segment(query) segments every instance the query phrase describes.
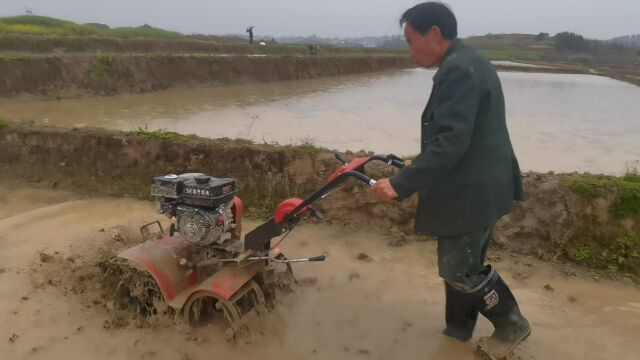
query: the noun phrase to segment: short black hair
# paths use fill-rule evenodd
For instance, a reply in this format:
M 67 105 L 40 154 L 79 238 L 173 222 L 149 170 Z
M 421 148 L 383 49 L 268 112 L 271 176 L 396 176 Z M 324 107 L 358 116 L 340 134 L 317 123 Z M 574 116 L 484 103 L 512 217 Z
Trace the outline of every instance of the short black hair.
M 429 32 L 433 26 L 437 26 L 441 31 L 443 37 L 448 40 L 454 40 L 457 36 L 457 21 L 455 16 L 450 8 L 442 2 L 424 2 L 406 10 L 400 19 L 400 26 L 408 24 L 414 29 L 423 35 Z

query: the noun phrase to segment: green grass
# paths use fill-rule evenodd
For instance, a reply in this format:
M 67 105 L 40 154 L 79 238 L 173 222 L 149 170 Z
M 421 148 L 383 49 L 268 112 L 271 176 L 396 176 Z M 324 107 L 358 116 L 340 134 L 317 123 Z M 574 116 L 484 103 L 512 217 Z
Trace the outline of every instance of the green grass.
M 68 21 L 45 16 L 27 15 L 20 16 L 16 16 L 10 17 L 0 18 L 0 20 L 3 24 L 12 25 L 28 25 L 51 28 L 61 28 L 66 25 L 75 24 L 75 23 Z
M 0 61 L 16 61 L 27 60 L 31 58 L 29 56 L 13 54 L 0 54 Z
M 470 45 L 480 49 L 501 50 L 520 49 L 524 49 L 530 46 L 537 46 L 537 50 L 543 51 L 547 49 L 544 48 L 540 48 L 540 46 L 545 46 L 549 48 L 553 48 L 553 42 L 550 38 L 543 41 L 538 41 L 535 39 L 535 35 L 527 34 L 493 34 L 495 35 L 474 36 L 464 39 L 465 42 Z
M 589 198 L 595 198 L 603 195 L 604 189 L 615 189 L 617 194 L 615 199 L 609 210 L 612 214 L 618 218 L 624 218 L 640 215 L 640 176 L 635 168 L 628 171 L 624 176 L 620 177 L 597 175 L 582 174 L 570 176 L 562 180 L 562 185 L 582 197 Z
M 90 71 L 96 78 L 100 79 L 104 77 L 113 63 L 114 57 L 110 55 L 105 55 L 101 54 L 96 56 L 95 62 L 91 64 Z
M 124 38 L 183 38 L 182 34 L 175 32 L 144 25 L 139 27 L 124 27 L 112 29 L 104 29 L 88 25 L 79 24 L 69 21 L 43 16 L 26 15 L 24 16 L 19 16 L 0 18 L 0 33 L 9 33 L 29 35 L 53 35 L 76 36 L 90 36 L 94 35 Z
M 6 119 L 2 118 L 0 118 L 0 129 L 4 129 L 4 128 L 8 127 L 8 123 Z
M 175 132 L 169 131 L 166 129 L 160 129 L 152 131 L 149 131 L 146 126 L 144 127 L 139 127 L 133 130 L 132 132 L 135 136 L 148 139 L 167 140 L 180 141 L 185 142 L 193 139 L 195 137 L 192 135 L 185 135 Z
M 304 153 L 313 154 L 317 155 L 324 151 L 323 148 L 316 146 L 313 139 L 308 138 L 303 140 L 300 144 L 291 145 L 285 146 L 295 153 Z
M 607 246 L 601 245 L 605 242 L 593 242 L 578 248 L 574 255 L 574 259 L 581 264 L 614 271 L 630 271 L 636 273 L 640 273 L 640 236 L 630 233 L 623 233 Z
M 480 53 L 488 59 L 492 61 L 519 61 L 532 62 L 539 61 L 543 59 L 544 54 L 540 52 L 523 50 L 517 50 L 479 50 Z
M 26 15 L 24 16 L 19 16 L 0 18 L 0 32 L 36 35 L 72 35 L 81 36 L 94 35 L 98 33 L 96 29 L 90 26 L 77 24 L 72 22 L 48 17 L 40 16 Z
M 158 28 L 147 26 L 142 26 L 138 27 L 127 27 L 117 28 L 104 32 L 105 35 L 113 36 L 123 38 L 162 38 L 166 39 L 177 38 L 181 38 L 184 36 L 177 32 L 170 31 Z
M 277 200 L 269 196 L 265 197 L 267 198 L 260 199 L 253 204 L 254 205 L 248 215 L 254 218 L 264 221 L 270 220 L 274 216 L 276 208 L 283 199 Z

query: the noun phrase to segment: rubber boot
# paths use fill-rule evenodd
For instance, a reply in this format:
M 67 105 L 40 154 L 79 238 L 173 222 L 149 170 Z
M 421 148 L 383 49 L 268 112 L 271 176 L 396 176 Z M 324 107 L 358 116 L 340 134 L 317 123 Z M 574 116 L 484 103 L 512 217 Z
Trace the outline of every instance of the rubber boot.
M 464 342 L 468 341 L 472 336 L 478 316 L 478 312 L 476 304 L 475 297 L 471 294 L 464 293 L 456 289 L 445 281 L 446 309 L 445 307 L 446 327 L 442 333 L 446 336 Z
M 490 337 L 484 337 L 479 340 L 478 349 L 487 355 L 492 359 L 498 360 L 507 359 L 511 354 L 517 345 L 526 339 L 531 334 L 531 327 L 527 319 L 522 316 L 515 298 L 505 282 L 489 265 L 488 267 L 489 275 L 487 281 L 478 290 L 474 291 L 479 311 L 494 325 L 495 331 Z

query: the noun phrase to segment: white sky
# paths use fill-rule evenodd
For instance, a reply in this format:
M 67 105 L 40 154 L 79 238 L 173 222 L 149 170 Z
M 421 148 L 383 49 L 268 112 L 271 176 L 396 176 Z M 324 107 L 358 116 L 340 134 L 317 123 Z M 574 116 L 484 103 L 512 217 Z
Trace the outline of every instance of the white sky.
M 137 26 L 147 23 L 154 26 L 186 33 L 224 34 L 243 33 L 247 25 L 255 25 L 255 36 L 268 35 L 278 36 L 309 35 L 316 34 L 323 37 L 357 37 L 371 35 L 399 34 L 398 19 L 404 10 L 420 2 L 412 0 L 69 0 L 0 0 L 0 16 L 25 14 L 25 7 L 31 8 L 35 14 L 56 17 L 78 22 L 100 22 L 113 27 L 126 26 Z M 640 33 L 640 0 L 447 0 L 458 17 L 460 35 L 465 36 L 492 33 L 529 33 L 571 31 L 579 33 L 589 38 L 608 39 L 616 36 Z

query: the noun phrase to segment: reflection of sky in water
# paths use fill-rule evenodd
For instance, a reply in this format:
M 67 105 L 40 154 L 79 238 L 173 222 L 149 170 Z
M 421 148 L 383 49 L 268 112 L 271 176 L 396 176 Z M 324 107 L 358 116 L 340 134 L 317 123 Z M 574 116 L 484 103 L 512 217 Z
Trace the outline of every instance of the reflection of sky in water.
M 263 84 L 252 84 L 203 88 L 177 89 L 149 94 L 57 101 L 13 101 L 0 104 L 4 117 L 26 120 L 31 119 L 66 125 L 85 124 L 124 129 L 147 125 L 150 129 L 163 128 L 210 137 L 245 137 L 261 142 L 295 143 L 309 139 L 320 145 L 340 150 L 351 149 L 364 149 L 408 155 L 419 152 L 419 118 L 430 93 L 433 70 L 410 70 L 401 72 Z M 626 162 L 640 159 L 640 121 L 640 87 L 597 76 L 501 72 L 501 77 L 505 94 L 509 128 L 514 146 L 524 169 L 564 171 L 568 170 L 618 172 L 624 169 Z

